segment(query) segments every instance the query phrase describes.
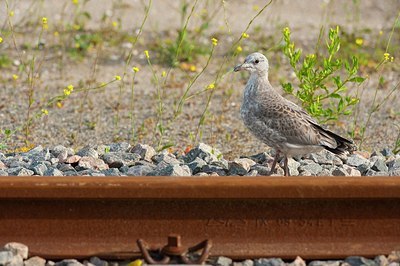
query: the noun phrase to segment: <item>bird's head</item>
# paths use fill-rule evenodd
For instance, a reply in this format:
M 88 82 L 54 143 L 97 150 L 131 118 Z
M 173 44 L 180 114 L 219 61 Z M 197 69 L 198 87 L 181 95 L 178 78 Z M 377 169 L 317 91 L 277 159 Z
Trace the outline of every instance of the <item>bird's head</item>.
M 260 75 L 264 75 L 269 72 L 268 71 L 269 66 L 267 58 L 262 54 L 257 52 L 251 54 L 246 57 L 244 63 L 238 65 L 234 67 L 234 71 L 236 72 L 242 70 L 246 70 L 250 72 L 251 73 L 256 73 Z

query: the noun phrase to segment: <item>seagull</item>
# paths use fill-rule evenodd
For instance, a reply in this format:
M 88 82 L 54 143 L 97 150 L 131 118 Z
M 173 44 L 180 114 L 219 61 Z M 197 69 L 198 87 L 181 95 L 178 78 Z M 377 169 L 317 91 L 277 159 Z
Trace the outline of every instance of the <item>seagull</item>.
M 307 154 L 321 151 L 325 149 L 337 155 L 345 155 L 357 150 L 354 142 L 338 135 L 324 128 L 315 121 L 307 112 L 297 105 L 281 96 L 272 86 L 269 81 L 268 76 L 269 64 L 267 58 L 262 54 L 257 52 L 251 54 L 246 57 L 244 63 L 234 67 L 235 72 L 245 70 L 249 72 L 250 76 L 244 90 L 243 100 L 240 110 L 241 117 L 246 127 L 260 140 L 275 150 L 275 157 L 271 167 L 270 174 L 273 174 L 279 157 L 283 153 L 284 161 L 284 175 L 289 177 L 288 161 L 288 157 Z

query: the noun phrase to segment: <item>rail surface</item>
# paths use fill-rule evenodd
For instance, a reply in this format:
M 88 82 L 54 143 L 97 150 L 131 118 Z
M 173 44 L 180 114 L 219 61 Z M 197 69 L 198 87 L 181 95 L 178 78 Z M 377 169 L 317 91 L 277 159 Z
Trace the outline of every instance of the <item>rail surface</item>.
M 251 258 L 275 256 L 286 258 L 293 258 L 298 255 L 307 259 L 337 258 L 352 255 L 373 256 L 379 254 L 387 254 L 394 250 L 400 250 L 400 177 L 106 177 L 0 177 L 0 245 L 10 242 L 20 242 L 29 246 L 31 255 L 39 255 L 46 258 L 81 258 L 93 256 L 122 259 L 141 256 L 135 240 L 141 239 L 156 246 L 163 247 L 169 234 L 180 234 L 184 246 L 190 246 L 207 239 L 212 240 L 211 256 L 222 255 L 234 258 Z

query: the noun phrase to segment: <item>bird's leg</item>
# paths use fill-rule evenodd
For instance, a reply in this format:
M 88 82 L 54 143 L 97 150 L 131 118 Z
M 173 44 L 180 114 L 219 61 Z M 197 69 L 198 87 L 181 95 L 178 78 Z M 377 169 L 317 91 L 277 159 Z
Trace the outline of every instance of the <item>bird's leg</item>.
M 273 162 L 271 166 L 270 174 L 271 176 L 274 172 L 276 165 L 277 162 L 279 157 L 280 153 L 279 151 L 276 151 L 276 154 Z
M 285 156 L 284 161 L 284 176 L 290 176 L 289 170 L 288 167 L 288 158 L 289 157 Z

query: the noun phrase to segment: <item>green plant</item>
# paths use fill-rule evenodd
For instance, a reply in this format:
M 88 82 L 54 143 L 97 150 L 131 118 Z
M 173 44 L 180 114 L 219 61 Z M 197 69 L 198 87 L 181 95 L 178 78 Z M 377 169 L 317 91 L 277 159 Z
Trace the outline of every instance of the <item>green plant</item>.
M 306 56 L 301 60 L 302 50 L 296 48 L 294 43 L 291 41 L 290 30 L 286 27 L 283 31 L 283 43 L 282 50 L 284 54 L 289 60 L 291 66 L 299 82 L 299 87 L 296 91 L 290 82 L 282 84 L 284 91 L 295 96 L 301 101 L 302 107 L 306 109 L 312 116 L 317 118 L 321 122 L 325 122 L 331 120 L 338 120 L 340 115 L 348 115 L 352 113 L 352 107 L 359 102 L 358 98 L 346 95 L 347 86 L 351 84 L 360 84 L 366 79 L 358 75 L 359 66 L 357 57 L 353 56 L 351 61 L 338 58 L 337 54 L 340 50 L 341 42 L 339 34 L 339 27 L 329 30 L 329 40 L 326 41 L 327 55 L 322 55 L 310 54 Z

